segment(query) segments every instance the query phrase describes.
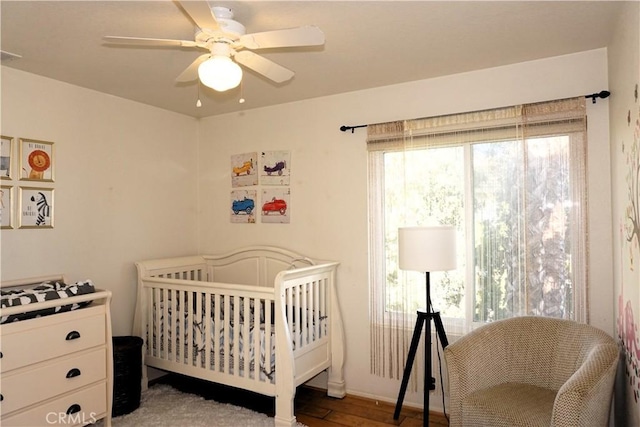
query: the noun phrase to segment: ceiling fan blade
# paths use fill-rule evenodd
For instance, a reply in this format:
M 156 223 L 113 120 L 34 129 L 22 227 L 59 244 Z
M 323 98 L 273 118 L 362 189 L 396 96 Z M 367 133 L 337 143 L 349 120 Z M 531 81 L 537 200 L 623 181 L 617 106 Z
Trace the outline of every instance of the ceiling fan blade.
M 146 38 L 130 37 L 110 36 L 106 36 L 102 38 L 107 42 L 114 43 L 135 45 L 156 46 L 172 46 L 193 47 L 197 47 L 198 45 L 195 41 L 179 40 L 166 39 Z
M 285 47 L 308 46 L 322 45 L 325 41 L 324 33 L 317 26 L 305 26 L 295 28 L 262 32 L 244 35 L 240 37 L 240 43 L 245 47 L 249 49 L 256 49 Z
M 16 54 L 6 51 L 0 50 L 0 60 L 3 61 L 9 61 L 19 59 L 23 56 Z
M 213 15 L 211 9 L 206 1 L 179 1 L 179 3 L 200 29 L 208 29 L 216 31 L 220 29 L 220 25 Z
M 176 79 L 176 82 L 189 82 L 198 79 L 198 68 L 202 62 L 208 59 L 212 55 L 208 54 L 203 54 L 194 60 Z
M 236 53 L 234 57 L 236 61 L 244 66 L 261 74 L 273 81 L 277 83 L 281 83 L 291 79 L 294 75 L 294 72 L 268 59 L 249 51 L 241 51 Z

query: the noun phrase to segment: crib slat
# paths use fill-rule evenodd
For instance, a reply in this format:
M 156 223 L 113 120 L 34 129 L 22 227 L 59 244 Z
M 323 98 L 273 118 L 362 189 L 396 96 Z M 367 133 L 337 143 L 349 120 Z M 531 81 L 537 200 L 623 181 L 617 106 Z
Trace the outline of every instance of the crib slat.
M 203 315 L 202 298 L 203 294 L 200 292 L 192 292 L 195 306 L 194 321 L 189 325 L 189 329 L 193 331 L 193 345 L 192 343 L 194 354 L 194 366 L 201 366 L 204 362 L 202 355 L 201 349 L 203 349 L 202 336 L 202 320 L 204 319 Z M 200 324 L 200 328 L 196 327 Z
M 293 294 L 294 288 L 289 288 L 286 292 L 287 304 L 286 302 L 287 308 L 287 319 L 288 327 L 292 334 L 294 334 L 294 319 L 293 312 L 294 314 L 293 299 Z M 295 335 L 292 335 L 293 340 L 295 345 Z
M 185 291 L 184 305 L 186 312 L 187 316 L 183 319 L 181 319 L 181 324 L 183 324 L 183 328 L 182 335 L 185 341 L 186 354 L 187 358 L 186 363 L 190 366 L 193 362 L 193 340 L 192 329 L 191 325 L 193 324 L 193 313 L 191 297 L 191 292 Z
M 272 317 L 272 300 L 265 300 L 265 321 L 264 326 L 265 330 L 264 334 L 265 348 L 265 360 L 264 364 L 267 372 L 271 372 L 272 360 L 272 354 L 271 350 L 272 346 L 272 325 L 271 321 Z M 265 377 L 265 381 L 269 381 L 269 379 Z
M 300 309 L 301 309 L 301 304 L 300 299 L 302 288 L 301 290 L 301 285 L 298 285 L 293 288 L 294 290 L 295 301 L 294 306 L 295 310 L 294 315 L 296 325 L 297 323 L 297 328 L 295 336 L 296 345 L 296 349 L 300 349 L 302 346 L 301 340 L 302 334 L 302 325 Z
M 149 324 L 152 325 L 151 329 L 148 333 L 150 334 L 149 339 L 151 343 L 149 346 L 149 351 L 152 356 L 157 357 L 158 353 L 159 345 L 158 340 L 160 336 L 159 322 L 158 320 L 159 316 L 158 312 L 159 308 L 159 304 L 155 290 L 156 289 L 150 288 L 148 292 L 149 292 L 149 297 L 151 302 L 148 306 L 148 314 Z
M 208 292 L 204 294 L 205 298 L 205 314 L 202 326 L 203 330 L 204 350 L 204 366 L 206 370 L 210 369 L 212 365 L 211 355 L 212 351 L 212 336 L 211 324 L 212 314 L 211 309 L 212 297 L 211 293 Z
M 252 346 L 253 350 L 253 357 L 249 363 L 249 367 L 251 370 L 251 361 L 253 361 L 253 369 L 250 373 L 250 377 L 254 379 L 256 382 L 260 382 L 261 351 L 261 347 L 260 343 L 262 339 L 262 324 L 261 320 L 264 315 L 264 308 L 266 304 L 266 301 L 262 299 L 254 299 L 253 325 L 254 325 Z
M 167 318 L 165 318 L 165 334 L 171 337 L 171 339 L 167 338 L 170 348 L 167 348 L 167 359 L 179 361 L 179 357 L 178 356 L 180 351 L 177 339 L 178 335 L 178 324 L 177 320 L 180 316 L 177 291 L 171 291 L 167 290 L 169 300 L 164 303 L 169 306 L 171 314 L 171 321 Z
M 299 321 L 301 329 L 301 346 L 307 345 L 309 341 L 308 340 L 308 317 L 307 306 L 308 288 L 309 282 L 304 282 L 306 283 L 301 284 L 300 294 L 301 300 L 301 310 L 300 321 Z
M 233 372 L 234 376 L 239 376 L 239 355 L 240 351 L 239 346 L 241 326 L 240 323 L 240 312 L 241 308 L 240 304 L 240 298 L 235 295 L 231 297 L 233 299 L 234 307 L 233 326 L 234 324 L 232 343 L 234 351 L 233 352 Z
M 253 323 L 253 315 L 250 310 L 250 304 L 253 300 L 248 297 L 242 298 L 244 302 L 243 331 L 243 359 L 242 366 L 239 367 L 238 374 L 242 371 L 245 378 L 250 378 L 250 354 L 249 352 L 251 344 L 251 332 L 250 328 Z M 238 346 L 238 352 L 241 350 Z
M 219 294 L 214 294 L 214 300 L 213 325 L 214 339 L 212 345 L 213 353 L 212 355 L 214 367 L 218 372 L 221 372 L 222 366 L 221 346 L 220 345 L 220 332 L 222 324 L 221 315 L 221 300 Z
M 319 282 L 316 282 L 313 288 L 313 328 L 313 332 L 314 340 L 320 339 L 319 330 L 320 326 L 319 309 L 320 309 L 319 304 L 319 297 L 320 291 Z
M 224 327 L 224 367 L 223 372 L 228 374 L 230 370 L 230 342 L 232 339 L 232 333 L 230 327 L 230 315 L 231 311 L 230 302 L 230 296 L 225 294 L 224 297 L 225 307 L 223 323 Z
M 163 310 L 163 316 L 164 322 L 168 325 L 169 320 L 169 316 L 168 309 L 169 308 L 168 293 L 166 289 L 160 289 L 161 298 Z M 163 343 L 162 350 L 160 357 L 166 359 L 168 358 L 168 342 L 169 344 L 168 337 L 169 333 L 168 332 L 168 327 L 165 325 L 163 333 Z

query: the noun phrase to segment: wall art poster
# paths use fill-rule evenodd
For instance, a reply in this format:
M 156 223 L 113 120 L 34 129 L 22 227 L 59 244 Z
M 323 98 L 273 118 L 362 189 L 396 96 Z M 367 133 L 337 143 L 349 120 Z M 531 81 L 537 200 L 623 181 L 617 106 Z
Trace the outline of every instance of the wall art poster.
M 12 170 L 13 148 L 13 143 L 14 139 L 12 137 L 4 136 L 0 136 L 0 177 L 3 179 L 12 179 Z
M 13 188 L 8 186 L 2 186 L 0 189 L 0 221 L 2 229 L 9 229 L 13 228 Z
M 638 301 L 640 301 L 639 273 L 640 245 L 640 214 L 638 210 L 640 199 L 640 103 L 637 83 L 630 98 L 636 100 L 625 113 L 624 117 L 620 116 L 612 129 L 619 131 L 620 148 L 613 153 L 614 164 L 621 166 L 613 169 L 614 187 L 620 189 L 620 194 L 625 195 L 614 208 L 619 216 L 618 234 L 614 246 L 617 242 L 620 248 L 616 251 L 618 274 L 618 302 L 616 310 L 617 320 L 616 327 L 617 335 L 625 365 L 624 369 L 619 370 L 620 380 L 616 384 L 615 412 L 617 425 L 638 425 L 640 406 L 640 345 Z
M 258 185 L 257 162 L 257 152 L 240 154 L 231 156 L 231 164 L 232 188 L 240 187 Z
M 43 181 L 54 182 L 54 163 L 53 142 L 24 139 L 20 139 L 20 172 L 21 180 Z
M 257 198 L 257 190 L 233 190 L 231 193 L 231 201 L 230 205 L 231 209 L 230 220 L 233 223 L 255 223 L 255 210 Z
M 19 212 L 19 217 L 20 221 L 19 228 L 53 228 L 54 221 L 54 190 L 49 188 L 20 187 L 20 193 L 18 198 L 20 203 Z
M 261 207 L 262 215 L 261 215 L 263 223 L 290 223 L 290 188 L 270 188 L 262 190 L 262 203 Z
M 291 153 L 288 151 L 268 151 L 263 153 L 262 151 L 261 158 L 260 183 L 264 185 L 273 185 L 286 186 L 290 185 L 290 167 Z

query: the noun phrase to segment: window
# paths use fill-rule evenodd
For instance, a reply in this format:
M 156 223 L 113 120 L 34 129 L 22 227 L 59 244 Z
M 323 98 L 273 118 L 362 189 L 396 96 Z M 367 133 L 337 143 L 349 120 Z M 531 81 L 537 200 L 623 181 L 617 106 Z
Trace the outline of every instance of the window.
M 368 142 L 370 154 L 370 240 L 372 296 L 372 342 L 374 346 L 394 347 L 392 343 L 406 341 L 393 335 L 403 333 L 413 325 L 415 311 L 425 305 L 424 277 L 421 273 L 400 271 L 397 266 L 397 227 L 435 223 L 454 225 L 458 231 L 458 270 L 446 272 L 431 272 L 431 295 L 434 307 L 441 312 L 448 333 L 467 330 L 475 324 L 521 315 L 538 315 L 586 321 L 585 303 L 586 285 L 585 179 L 584 175 L 585 139 L 584 99 L 574 99 L 459 115 L 370 126 Z

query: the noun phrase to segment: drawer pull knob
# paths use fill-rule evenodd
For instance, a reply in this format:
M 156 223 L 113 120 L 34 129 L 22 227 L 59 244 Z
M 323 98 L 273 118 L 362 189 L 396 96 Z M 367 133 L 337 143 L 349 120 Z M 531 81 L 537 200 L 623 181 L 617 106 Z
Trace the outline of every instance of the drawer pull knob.
M 1 351 L 0 353 L 0 359 L 4 358 L 3 357 L 3 353 Z
M 77 331 L 72 331 L 68 333 L 65 339 L 68 341 L 74 340 L 80 338 L 80 333 Z
M 66 376 L 67 379 L 76 377 L 81 375 L 81 371 L 77 368 L 72 368 L 74 369 L 69 370 Z
M 0 401 L 1 403 L 4 399 L 3 395 L 1 393 L 0 395 Z
M 69 415 L 76 413 L 81 411 L 81 406 L 78 404 L 73 404 L 67 409 L 66 414 Z

